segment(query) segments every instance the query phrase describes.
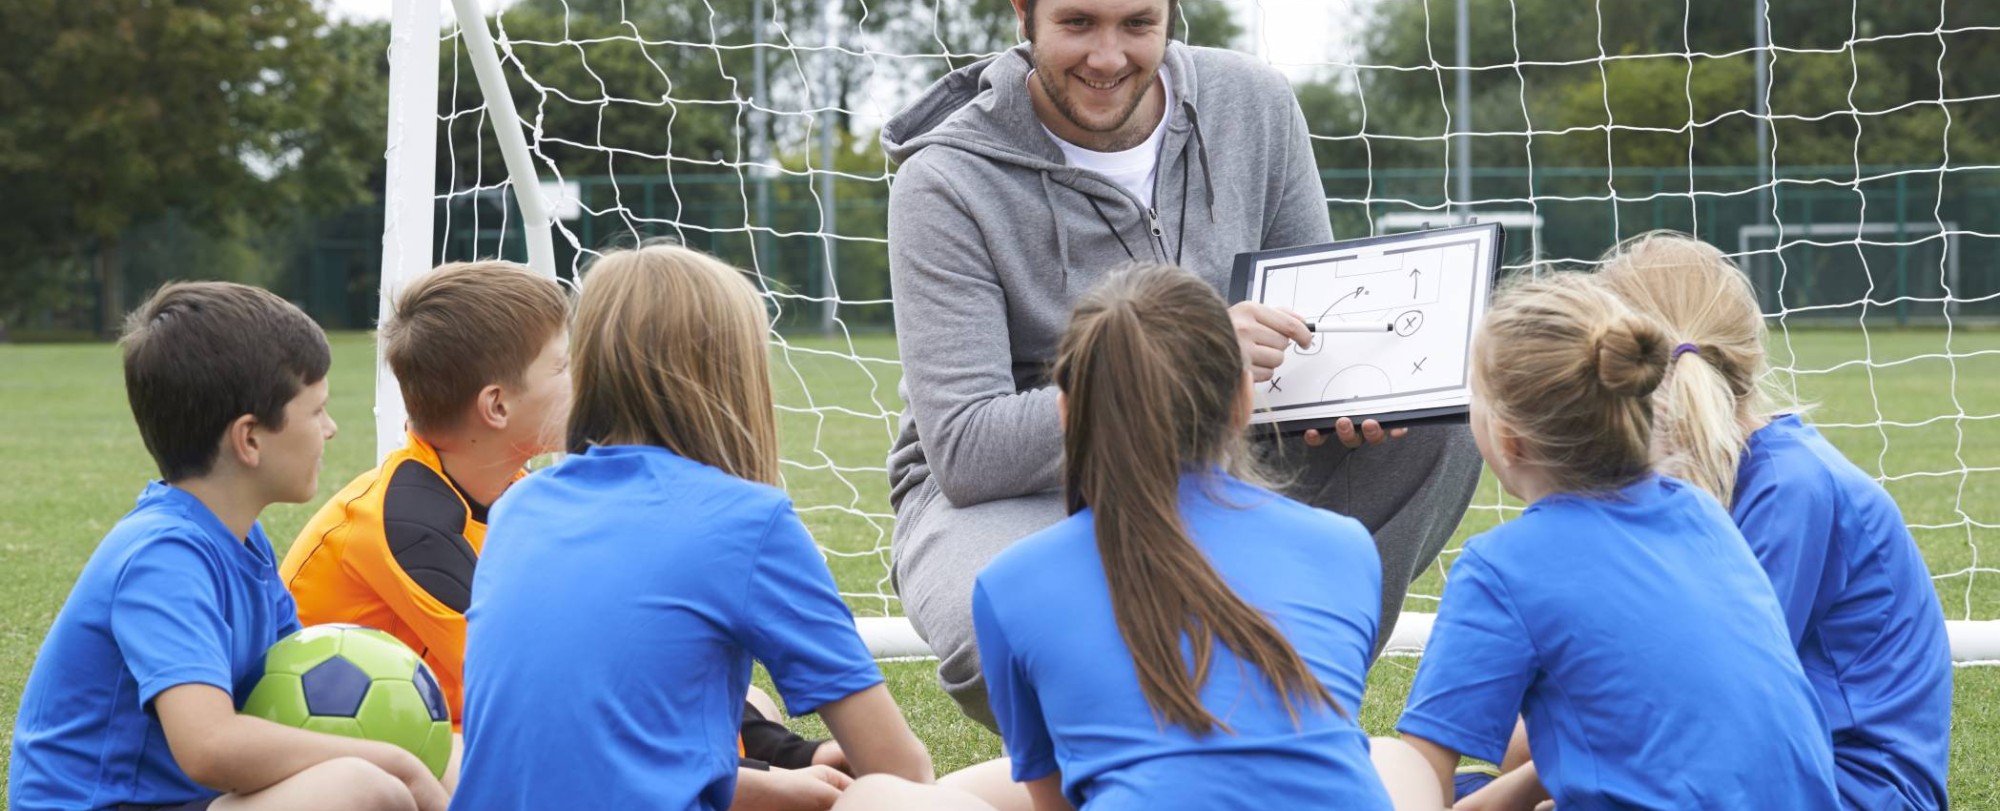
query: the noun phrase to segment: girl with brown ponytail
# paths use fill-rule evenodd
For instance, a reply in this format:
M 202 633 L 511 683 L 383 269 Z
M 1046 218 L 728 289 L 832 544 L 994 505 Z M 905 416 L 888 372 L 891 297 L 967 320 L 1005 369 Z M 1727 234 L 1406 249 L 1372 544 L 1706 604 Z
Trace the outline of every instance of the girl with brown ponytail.
M 1080 301 L 1061 340 L 1054 375 L 1064 427 L 1064 482 L 1069 518 L 1008 548 L 979 574 L 972 607 L 984 675 L 1015 780 L 1026 784 L 1036 811 L 1071 808 L 1227 809 L 1441 809 L 1443 802 L 1421 759 L 1402 743 L 1387 739 L 1375 748 L 1391 787 L 1370 760 L 1370 742 L 1355 721 L 1378 626 L 1382 572 L 1372 541 L 1358 521 L 1297 503 L 1246 480 L 1244 438 L 1251 407 L 1251 378 L 1222 300 L 1208 283 L 1177 267 L 1147 266 L 1121 271 Z M 877 786 L 863 780 L 841 805 L 856 808 Z
M 1460 801 L 1456 809 L 1528 809 L 1552 797 L 1559 809 L 1825 809 L 1835 807 L 1830 735 L 1784 627 L 1770 584 L 1729 517 L 1706 492 L 1652 470 L 1653 393 L 1665 375 L 1673 345 L 1659 324 L 1634 313 L 1591 277 L 1564 274 L 1512 286 L 1496 298 L 1474 340 L 1472 431 L 1488 466 L 1508 491 L 1529 505 L 1522 515 L 1468 541 L 1453 566 L 1433 630 L 1398 729 L 1430 761 L 1440 785 L 1448 788 L 1461 753 L 1498 764 L 1520 717 L 1535 760 Z
M 1709 492 L 1728 508 L 1776 590 L 1788 631 L 1831 724 L 1841 806 L 1850 809 L 1908 808 L 1931 811 L 1945 807 L 1952 701 L 1952 668 L 1944 615 L 1924 561 L 1895 502 L 1881 485 L 1847 459 L 1797 413 L 1783 413 L 1764 392 L 1766 327 L 1749 280 L 1719 249 L 1684 235 L 1661 232 L 1635 238 L 1608 254 L 1600 277 L 1625 303 L 1661 321 L 1675 347 L 1664 382 L 1653 397 L 1659 417 L 1653 447 L 1662 469 Z

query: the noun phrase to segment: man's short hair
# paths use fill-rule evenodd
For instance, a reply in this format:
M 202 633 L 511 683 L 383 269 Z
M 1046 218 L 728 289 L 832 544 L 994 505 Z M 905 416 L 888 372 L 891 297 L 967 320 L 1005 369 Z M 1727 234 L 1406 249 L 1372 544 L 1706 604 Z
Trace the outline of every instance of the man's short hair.
M 1172 41 L 1179 32 L 1180 22 L 1180 15 L 1179 11 L 1181 0 L 1168 0 L 1167 38 Z M 1035 35 L 1035 12 L 1040 0 L 1025 0 L 1024 7 L 1025 13 L 1024 32 L 1031 42 Z
M 285 406 L 305 387 L 324 379 L 330 366 L 330 350 L 322 330 L 296 306 L 267 290 L 228 282 L 183 282 L 166 284 L 127 317 L 121 342 L 127 397 L 143 441 L 164 480 L 173 482 L 206 475 L 213 468 L 226 427 L 246 413 L 273 431 L 285 427 Z
M 489 384 L 512 388 L 521 386 L 526 371 L 553 337 L 567 326 L 569 301 L 557 282 L 515 262 L 487 261 L 445 264 L 414 280 L 397 298 L 393 314 L 380 326 L 380 337 L 388 363 L 397 377 L 412 428 L 419 432 L 454 429 L 477 394 Z

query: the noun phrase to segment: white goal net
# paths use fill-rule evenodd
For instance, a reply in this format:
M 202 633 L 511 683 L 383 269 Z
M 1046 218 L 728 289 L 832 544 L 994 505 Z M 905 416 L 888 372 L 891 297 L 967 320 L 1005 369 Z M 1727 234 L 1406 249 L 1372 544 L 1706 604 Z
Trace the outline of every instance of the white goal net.
M 1337 236 L 1345 238 L 1479 217 L 1509 228 L 1508 272 L 1588 263 L 1620 238 L 1660 228 L 1692 232 L 1730 252 L 1753 275 L 1773 327 L 1772 359 L 1782 386 L 1814 405 L 1821 430 L 1899 499 L 1952 620 L 2000 620 L 2000 571 L 1985 551 L 2000 520 L 2000 334 L 1988 329 L 2000 314 L 2000 5 L 1970 1 L 1768 0 L 1763 4 L 1573 0 L 1184 0 L 1183 40 L 1256 52 L 1293 78 L 1312 133 Z M 884 459 L 901 409 L 886 260 L 886 199 L 896 171 L 876 142 L 881 123 L 934 78 L 1017 41 L 1006 0 L 516 0 L 482 18 L 519 121 L 490 105 L 473 73 L 483 42 L 476 32 L 399 5 L 392 81 L 390 225 L 385 236 L 385 284 L 440 261 L 495 256 L 527 260 L 537 233 L 552 236 L 548 264 L 568 279 L 603 249 L 669 236 L 757 273 L 771 299 L 786 486 L 827 554 L 842 592 L 860 616 L 900 615 L 889 574 L 891 515 Z M 546 214 L 524 218 L 496 128 L 517 128 Z M 1519 510 L 1488 478 L 1461 528 L 1461 538 Z M 1452 552 L 1414 589 L 1412 611 L 1436 601 Z

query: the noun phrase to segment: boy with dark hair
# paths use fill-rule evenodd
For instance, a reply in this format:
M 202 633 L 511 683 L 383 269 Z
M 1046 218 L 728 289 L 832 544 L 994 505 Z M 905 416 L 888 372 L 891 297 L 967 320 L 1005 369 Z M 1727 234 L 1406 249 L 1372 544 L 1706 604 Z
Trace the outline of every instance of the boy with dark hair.
M 268 504 L 310 501 L 315 492 L 323 445 L 337 430 L 325 409 L 330 352 L 321 330 L 293 305 L 266 291 L 233 283 L 170 283 L 129 316 L 122 343 L 127 394 L 142 438 L 161 473 L 94 551 L 44 641 L 24 691 L 13 740 L 8 800 L 15 809 L 214 809 L 444 809 L 448 792 L 413 754 L 390 744 L 307 732 L 236 713 L 259 677 L 268 646 L 300 627 L 295 607 L 277 575 L 272 548 L 256 518 Z
M 571 393 L 568 363 L 569 302 L 557 282 L 515 262 L 487 261 L 444 265 L 412 281 L 397 297 L 394 312 L 381 326 L 379 340 L 403 395 L 410 423 L 406 445 L 338 491 L 302 530 L 279 568 L 306 624 L 353 623 L 385 630 L 418 650 L 439 681 L 456 728 L 462 721 L 466 617 L 473 574 L 484 545 L 489 507 L 524 473 L 528 460 L 561 447 Z M 777 723 L 774 704 L 759 710 L 746 704 L 743 731 L 746 757 L 758 763 L 801 769 L 817 764 L 845 766 L 838 745 L 802 740 Z

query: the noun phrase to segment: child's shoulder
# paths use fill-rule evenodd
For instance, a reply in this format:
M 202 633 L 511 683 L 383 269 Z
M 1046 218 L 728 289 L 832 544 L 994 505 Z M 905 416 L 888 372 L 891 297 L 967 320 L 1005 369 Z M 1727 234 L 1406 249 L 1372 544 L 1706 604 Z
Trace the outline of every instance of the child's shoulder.
M 776 512 L 795 512 L 791 495 L 780 487 L 739 477 L 712 466 L 663 451 L 653 459 L 657 481 L 692 499 L 702 500 L 733 513 L 763 515 Z
M 1246 509 L 1256 515 L 1260 521 L 1272 524 L 1274 529 L 1296 529 L 1310 537 L 1370 540 L 1371 535 L 1361 522 L 1351 516 L 1307 504 L 1260 486 L 1232 478 L 1225 480 L 1225 496 L 1231 500 L 1230 506 Z
M 393 487 L 396 502 L 406 505 L 414 496 L 418 502 L 432 501 L 422 494 L 435 492 L 450 497 L 454 492 L 435 464 L 411 457 L 406 449 L 391 454 L 381 464 L 363 471 L 345 484 L 317 510 L 301 534 L 302 538 L 351 521 L 366 519 L 363 523 L 380 524 Z
M 380 520 L 386 525 L 408 524 L 463 534 L 472 505 L 447 478 L 446 474 L 434 460 L 406 456 L 401 458 L 391 457 L 383 466 L 355 481 L 361 488 L 356 504 L 371 503 L 368 494 L 380 492 Z
M 656 446 L 592 446 L 583 453 L 571 454 L 555 466 L 529 475 L 514 483 L 498 501 L 496 511 L 530 499 L 549 499 L 565 505 L 580 499 L 595 503 L 608 500 L 621 503 L 629 515 L 648 515 L 665 510 L 680 519 L 693 520 L 701 516 L 732 515 L 766 515 L 794 510 L 790 495 L 779 487 L 744 479 Z
M 161 534 L 199 538 L 211 533 L 214 528 L 209 525 L 220 523 L 200 500 L 188 492 L 167 484 L 155 481 L 148 484 L 136 501 L 134 508 L 115 525 L 110 535 L 146 535 Z
M 1033 582 L 1041 579 L 1050 571 L 1067 571 L 1078 565 L 1088 566 L 1097 559 L 1093 512 L 1086 508 L 1022 538 L 1001 551 L 979 572 L 978 581 L 983 584 Z
M 1739 465 L 1734 497 L 1737 506 L 1775 497 L 1789 501 L 1804 500 L 1821 503 L 1834 499 L 1849 479 L 1867 479 L 1866 474 L 1844 457 L 1814 429 L 1793 414 L 1775 419 L 1751 435 Z
M 1610 514 L 1610 504 L 1602 497 L 1579 494 L 1557 494 L 1540 499 L 1515 516 L 1505 518 L 1490 528 L 1468 538 L 1463 546 L 1465 556 L 1476 558 L 1493 568 L 1504 569 L 1517 562 L 1531 566 L 1573 543 L 1588 545 L 1600 543 L 1609 524 L 1615 520 Z
M 1212 480 L 1190 506 L 1191 529 L 1225 543 L 1229 538 L 1251 541 L 1274 555 L 1288 549 L 1300 559 L 1339 568 L 1354 565 L 1364 556 L 1371 564 L 1380 560 L 1372 535 L 1360 521 L 1348 515 L 1309 505 L 1254 483 L 1226 476 Z
M 983 601 L 994 620 L 1010 625 L 1021 623 L 1032 625 L 1049 621 L 1049 617 L 1065 617 L 1086 594 L 1102 594 L 1107 587 L 1096 543 L 1093 512 L 1086 508 L 1010 544 L 978 571 L 975 580 L 975 602 Z
M 184 568 L 213 565 L 222 561 L 217 548 L 225 540 L 216 538 L 215 519 L 197 504 L 183 503 L 193 498 L 180 491 L 166 492 L 167 486 L 156 483 L 150 485 L 136 507 L 119 520 L 103 538 L 93 556 L 93 563 L 122 571 L 139 562 L 160 566 Z
M 1511 518 L 1503 515 L 1499 522 L 1487 529 L 1474 534 L 1467 539 L 1463 547 L 1468 550 L 1479 549 L 1490 554 L 1492 550 L 1508 548 L 1555 531 L 1571 523 L 1573 518 L 1563 506 L 1545 503 L 1536 503 Z
M 321 512 L 331 508 L 343 508 L 366 495 L 384 482 L 388 476 L 402 460 L 395 456 L 391 456 L 380 465 L 363 471 L 347 482 L 323 506 Z

